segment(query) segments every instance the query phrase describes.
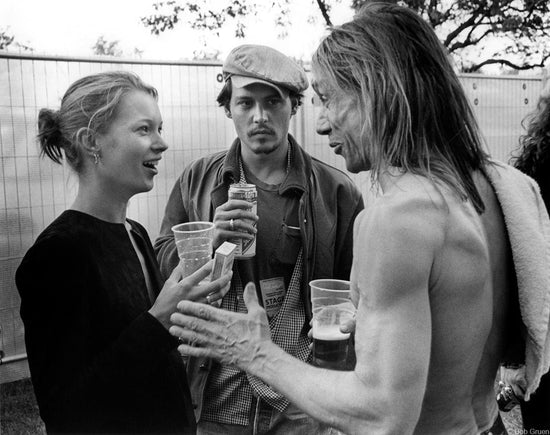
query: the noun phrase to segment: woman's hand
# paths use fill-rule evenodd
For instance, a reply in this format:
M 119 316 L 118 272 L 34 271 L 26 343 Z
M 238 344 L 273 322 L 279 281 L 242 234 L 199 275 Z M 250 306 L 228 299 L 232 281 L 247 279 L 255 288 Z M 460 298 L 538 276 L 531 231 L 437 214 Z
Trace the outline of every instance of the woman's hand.
M 251 211 L 251 207 L 249 202 L 242 200 L 230 200 L 216 208 L 213 221 L 215 225 L 213 241 L 214 250 L 224 242 L 235 238 L 253 240 L 257 231 L 256 227 L 256 223 L 258 219 L 257 215 Z
M 525 370 L 525 366 L 523 365 L 516 368 L 507 368 L 504 366 L 500 366 L 500 381 L 507 385 L 511 386 L 515 394 L 518 398 L 523 399 L 526 388 Z
M 186 300 L 211 304 L 222 299 L 229 289 L 232 276 L 232 271 L 223 275 L 218 279 L 212 282 L 208 281 L 200 282 L 210 275 L 214 262 L 212 260 L 188 277 L 183 278 L 182 269 L 179 265 L 175 268 L 171 275 L 165 283 L 155 302 L 149 311 L 167 330 L 171 326 L 170 319 L 170 315 L 176 311 L 177 304 L 182 300 Z

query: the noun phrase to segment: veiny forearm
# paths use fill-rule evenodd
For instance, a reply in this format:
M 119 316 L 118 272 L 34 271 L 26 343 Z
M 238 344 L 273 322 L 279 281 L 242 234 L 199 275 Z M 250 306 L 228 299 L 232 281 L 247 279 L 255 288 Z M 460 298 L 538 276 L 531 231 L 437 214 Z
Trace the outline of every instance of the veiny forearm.
M 388 417 L 387 413 L 389 408 L 383 405 L 385 399 L 379 395 L 376 389 L 370 391 L 366 389 L 364 384 L 354 371 L 339 371 L 323 369 L 311 366 L 293 357 L 271 342 L 267 342 L 262 345 L 253 361 L 247 369 L 248 372 L 261 378 L 269 385 L 286 396 L 290 401 L 312 417 L 324 423 L 334 427 L 348 434 L 355 434 L 404 433 L 406 432 L 388 430 L 390 426 L 382 424 L 382 420 L 387 421 Z
M 398 348 L 403 348 L 403 340 L 409 341 L 409 335 L 398 333 L 403 339 L 393 339 L 383 333 L 379 338 L 380 328 L 369 328 L 359 312 L 357 319 L 362 338 L 357 353 L 357 364 L 355 370 L 347 372 L 326 370 L 308 365 L 286 353 L 271 341 L 267 316 L 258 303 L 254 285 L 249 283 L 244 290 L 244 297 L 248 310 L 247 314 L 230 312 L 213 308 L 207 305 L 183 301 L 178 304 L 178 312 L 171 316 L 172 326 L 169 331 L 183 341 L 178 350 L 184 355 L 213 358 L 225 364 L 236 366 L 261 379 L 307 413 L 318 420 L 350 434 L 401 434 L 412 433 L 418 417 L 425 377 L 420 376 L 415 363 L 411 368 Z M 390 337 L 394 336 L 395 330 L 384 320 L 385 329 L 390 330 Z M 378 348 L 382 353 L 369 353 L 368 349 Z M 406 330 L 410 329 L 406 322 L 401 324 Z M 411 347 L 405 346 L 405 351 L 409 352 Z M 384 346 L 372 346 L 384 342 Z M 366 318 L 375 318 L 372 313 Z M 422 347 L 421 352 L 429 355 Z M 411 406 L 414 401 L 417 406 Z
M 261 379 L 286 397 L 297 406 L 318 420 L 341 429 L 350 434 L 359 433 L 373 423 L 375 428 L 380 418 L 387 410 L 385 406 L 376 405 L 384 402 L 383 397 L 374 390 L 370 392 L 365 383 L 358 378 L 355 372 L 340 372 L 321 369 L 308 365 L 288 354 L 270 340 L 267 318 L 263 309 L 258 305 L 255 290 L 250 290 L 248 285 L 243 294 L 249 310 L 248 314 L 234 313 L 187 301 L 181 301 L 178 305 L 179 312 L 172 314 L 170 333 L 182 340 L 178 350 L 185 356 L 213 358 L 225 364 L 235 366 Z M 381 433 L 374 429 L 371 433 Z

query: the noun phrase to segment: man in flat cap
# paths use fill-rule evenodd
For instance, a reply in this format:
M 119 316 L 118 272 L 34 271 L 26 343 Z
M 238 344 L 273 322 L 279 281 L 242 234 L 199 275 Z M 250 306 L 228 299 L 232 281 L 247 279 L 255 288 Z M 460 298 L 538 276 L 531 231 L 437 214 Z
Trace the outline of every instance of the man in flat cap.
M 169 199 L 155 249 L 163 273 L 168 276 L 179 260 L 170 227 L 176 224 L 189 221 L 211 221 L 215 223 L 214 250 L 224 242 L 239 239 L 246 241 L 256 238 L 256 256 L 235 260 L 231 288 L 220 303 L 222 309 L 238 312 L 247 312 L 242 296 L 244 284 L 253 281 L 258 289 L 258 297 L 268 313 L 272 339 L 292 355 L 306 362 L 311 360 L 308 335 L 311 310 L 308 281 L 320 278 L 349 279 L 352 260 L 352 236 L 354 219 L 363 206 L 361 194 L 346 174 L 311 157 L 289 133 L 290 118 L 297 112 L 308 84 L 307 76 L 301 67 L 285 55 L 269 47 L 257 45 L 242 45 L 231 51 L 223 65 L 225 84 L 216 100 L 234 124 L 238 136 L 228 150 L 201 158 L 191 163 L 176 182 Z M 188 372 L 198 425 L 198 434 L 307 433 L 320 433 L 319 423 L 300 411 L 259 379 L 233 367 L 202 359 L 191 358 L 188 362 Z M 228 199 L 228 189 L 232 183 L 255 184 L 257 192 L 257 214 L 249 209 L 250 204 L 241 200 Z

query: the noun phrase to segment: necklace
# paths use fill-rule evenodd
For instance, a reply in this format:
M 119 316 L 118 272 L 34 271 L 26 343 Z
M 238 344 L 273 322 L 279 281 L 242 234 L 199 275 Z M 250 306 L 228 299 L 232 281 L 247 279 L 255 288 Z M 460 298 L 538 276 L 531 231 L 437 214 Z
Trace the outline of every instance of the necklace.
M 239 155 L 239 184 L 247 184 L 247 182 L 244 171 L 242 161 L 242 159 Z M 291 144 L 289 141 L 288 146 L 287 158 L 286 175 L 289 172 L 291 164 Z

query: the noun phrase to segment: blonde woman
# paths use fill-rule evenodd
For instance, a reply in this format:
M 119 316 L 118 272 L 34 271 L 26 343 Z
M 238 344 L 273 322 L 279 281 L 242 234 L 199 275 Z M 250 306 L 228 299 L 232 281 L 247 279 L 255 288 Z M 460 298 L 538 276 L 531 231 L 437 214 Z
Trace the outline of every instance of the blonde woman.
M 16 283 L 21 296 L 21 314 L 25 327 L 25 338 L 32 379 L 41 415 L 48 432 L 141 433 L 195 433 L 195 422 L 183 362 L 176 350 L 177 342 L 168 334 L 169 318 L 178 301 L 185 298 L 201 302 L 212 292 L 211 301 L 222 297 L 230 278 L 230 273 L 207 285 L 197 285 L 211 270 L 211 263 L 184 280 L 178 266 L 163 285 L 148 234 L 140 224 L 126 217 L 128 201 L 135 194 L 151 190 L 158 171 L 157 166 L 167 146 L 162 136 L 162 119 L 157 103 L 157 91 L 134 74 L 125 72 L 108 72 L 85 77 L 72 84 L 65 94 L 58 111 L 43 109 L 39 115 L 39 139 L 43 153 L 59 164 L 63 156 L 78 176 L 79 186 L 75 202 L 46 228 L 26 254 L 16 274 Z

